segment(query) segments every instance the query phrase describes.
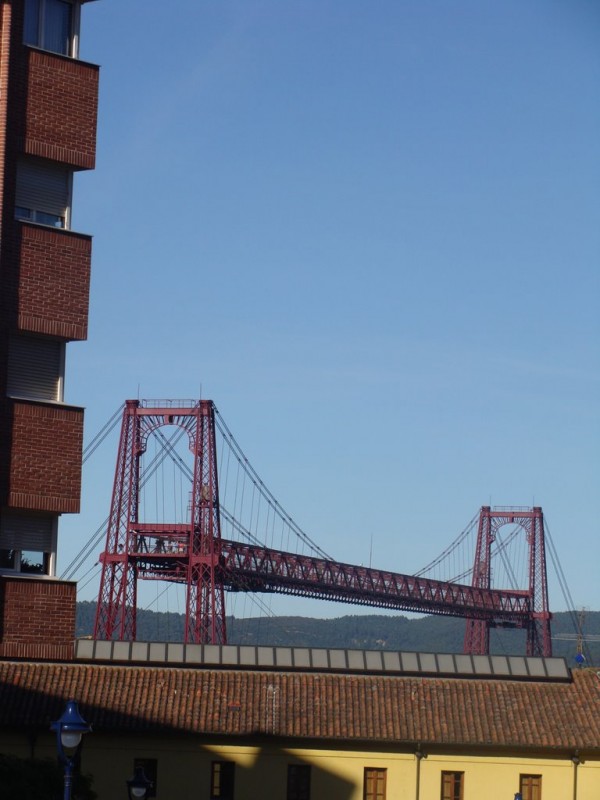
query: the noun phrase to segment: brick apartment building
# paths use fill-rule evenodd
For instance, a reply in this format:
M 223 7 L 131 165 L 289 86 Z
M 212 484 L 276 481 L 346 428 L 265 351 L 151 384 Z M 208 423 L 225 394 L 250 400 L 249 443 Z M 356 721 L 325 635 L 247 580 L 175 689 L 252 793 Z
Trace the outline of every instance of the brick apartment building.
M 92 238 L 71 229 L 74 172 L 95 168 L 98 67 L 79 60 L 79 31 L 82 3 L 77 0 L 0 0 L 0 657 L 65 658 L 72 656 L 75 608 L 75 584 L 56 579 L 57 532 L 60 515 L 79 511 L 84 409 L 65 404 L 65 352 L 68 342 L 86 339 Z

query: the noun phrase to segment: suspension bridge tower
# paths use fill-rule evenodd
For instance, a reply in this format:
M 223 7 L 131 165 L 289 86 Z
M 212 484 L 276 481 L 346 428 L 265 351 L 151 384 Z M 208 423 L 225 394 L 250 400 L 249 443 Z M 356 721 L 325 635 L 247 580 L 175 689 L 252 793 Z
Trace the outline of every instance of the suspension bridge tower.
M 95 638 L 129 640 L 136 639 L 137 576 L 186 584 L 185 641 L 193 643 L 226 643 L 226 626 L 223 582 L 218 579 L 221 540 L 215 433 L 215 411 L 212 401 L 149 401 L 127 400 L 124 409 L 105 550 L 101 556 L 102 572 L 95 626 Z M 141 458 L 147 448 L 148 436 L 163 426 L 177 426 L 186 433 L 193 458 L 193 477 L 188 523 L 140 522 Z
M 520 592 L 528 597 L 530 612 L 526 625 L 527 655 L 545 656 L 551 654 L 551 614 L 549 610 L 543 515 L 541 507 L 526 508 L 516 507 L 508 508 L 483 506 L 480 512 L 475 556 L 471 582 L 473 587 L 488 590 L 492 584 L 492 546 L 496 540 L 497 532 L 503 526 L 509 524 L 518 526 L 525 534 L 528 546 L 528 589 Z M 490 628 L 498 624 L 492 620 L 476 619 L 467 619 L 464 646 L 464 653 L 485 654 L 489 653 Z

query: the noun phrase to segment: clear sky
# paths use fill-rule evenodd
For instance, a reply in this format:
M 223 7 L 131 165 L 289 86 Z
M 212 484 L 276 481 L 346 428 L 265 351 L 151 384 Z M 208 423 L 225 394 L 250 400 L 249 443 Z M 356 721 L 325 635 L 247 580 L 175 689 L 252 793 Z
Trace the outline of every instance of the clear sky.
M 66 400 L 85 407 L 88 441 L 127 397 L 212 399 L 272 493 L 325 551 L 346 562 L 375 565 L 411 574 L 442 552 L 482 505 L 542 505 L 576 605 L 600 609 L 599 463 L 600 5 L 596 0 L 185 0 L 176 2 L 103 0 L 84 5 L 80 57 L 101 65 L 97 170 L 75 177 L 72 227 L 94 235 L 89 341 L 68 346 Z M 81 515 L 61 522 L 59 573 L 107 515 L 116 455 L 116 438 L 86 464 Z M 273 600 L 276 612 L 326 616 L 359 612 L 355 607 Z M 551 608 L 562 611 L 565 603 L 551 575 Z M 96 599 L 98 580 L 80 589 L 80 599 Z

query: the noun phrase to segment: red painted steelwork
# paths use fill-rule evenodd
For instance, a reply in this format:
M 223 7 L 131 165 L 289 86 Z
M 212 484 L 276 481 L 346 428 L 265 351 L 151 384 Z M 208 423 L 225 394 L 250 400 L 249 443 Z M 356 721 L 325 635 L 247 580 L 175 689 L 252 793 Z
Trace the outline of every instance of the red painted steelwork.
M 220 523 L 215 438 L 214 407 L 211 401 L 203 401 L 187 406 L 147 405 L 137 400 L 128 400 L 125 405 L 105 550 L 101 556 L 102 572 L 95 626 L 95 639 L 134 640 L 136 635 L 136 594 L 140 549 L 144 540 L 140 532 L 145 527 L 139 523 L 140 457 L 144 453 L 149 435 L 163 425 L 175 425 L 184 429 L 188 435 L 190 449 L 194 456 L 194 474 L 192 488 L 192 510 L 189 524 L 176 526 L 180 544 L 184 545 L 179 552 L 179 567 L 183 571 L 181 581 L 187 584 L 185 642 L 226 642 L 224 588 L 216 573 L 220 550 Z
M 529 618 L 529 600 L 525 593 L 508 591 L 494 591 L 335 562 L 223 540 L 222 545 L 223 580 L 230 590 L 278 592 L 336 601 L 447 615 L 470 616 L 484 620 L 502 620 L 522 627 Z
M 480 514 L 475 558 L 472 576 L 472 585 L 482 590 L 489 590 L 491 586 L 491 566 L 492 544 L 496 539 L 497 532 L 502 525 L 511 524 L 519 526 L 526 535 L 529 548 L 529 588 L 526 593 L 528 597 L 530 611 L 526 626 L 527 632 L 527 655 L 551 656 L 551 614 L 549 610 L 545 549 L 543 513 L 540 507 L 529 509 L 513 508 L 503 509 L 482 507 Z M 471 617 L 467 621 L 463 652 L 475 654 L 484 654 L 489 653 L 490 628 L 494 625 L 494 620 Z
M 335 562 L 221 539 L 221 555 L 217 568 L 216 581 L 231 591 L 281 593 L 327 600 L 452 616 L 460 616 L 512 627 L 527 628 L 532 615 L 528 592 L 494 590 L 450 583 Z M 137 525 L 131 527 L 136 536 L 135 551 L 129 553 L 141 578 L 187 583 L 188 535 L 185 525 Z
M 499 625 L 527 630 L 527 654 L 551 656 L 550 619 L 548 608 L 542 509 L 481 510 L 472 585 L 457 584 L 352 565 L 221 539 L 216 452 L 214 407 L 211 401 L 175 407 L 128 400 L 125 407 L 105 552 L 101 556 L 103 567 L 96 620 L 95 639 L 135 639 L 136 578 L 177 582 L 187 586 L 185 642 L 226 643 L 224 591 L 273 592 L 394 609 L 467 618 L 466 653 L 488 653 L 490 628 Z M 141 523 L 137 515 L 140 486 L 140 455 L 145 451 L 148 435 L 162 425 L 176 425 L 187 431 L 194 460 L 190 523 L 178 524 Z M 511 522 L 524 528 L 530 545 L 529 590 L 491 589 L 491 546 L 499 526 Z

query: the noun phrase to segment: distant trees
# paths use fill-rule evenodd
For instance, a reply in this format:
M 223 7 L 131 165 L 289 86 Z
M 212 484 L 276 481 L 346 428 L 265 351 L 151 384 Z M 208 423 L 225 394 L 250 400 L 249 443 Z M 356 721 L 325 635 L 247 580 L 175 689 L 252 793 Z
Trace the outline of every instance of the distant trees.
M 228 641 L 233 644 L 339 648 L 423 652 L 456 653 L 462 652 L 465 627 L 464 619 L 440 616 L 368 615 L 350 614 L 336 619 L 319 619 L 299 616 L 281 617 L 227 618 Z M 137 638 L 141 641 L 184 641 L 184 615 L 174 613 L 161 613 L 139 610 L 137 622 Z M 558 612 L 553 615 L 552 628 L 554 655 L 565 657 L 571 666 L 575 666 L 576 644 L 572 612 Z M 491 630 L 490 642 L 492 652 L 506 654 L 525 654 L 525 635 L 523 630 Z M 600 642 L 593 641 L 600 633 L 600 612 L 588 611 L 586 615 L 584 635 L 590 635 L 589 650 L 586 654 L 586 665 L 600 664 Z M 96 605 L 90 601 L 77 603 L 77 637 L 92 635 Z

